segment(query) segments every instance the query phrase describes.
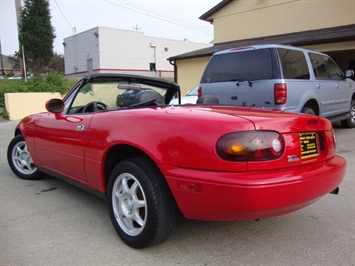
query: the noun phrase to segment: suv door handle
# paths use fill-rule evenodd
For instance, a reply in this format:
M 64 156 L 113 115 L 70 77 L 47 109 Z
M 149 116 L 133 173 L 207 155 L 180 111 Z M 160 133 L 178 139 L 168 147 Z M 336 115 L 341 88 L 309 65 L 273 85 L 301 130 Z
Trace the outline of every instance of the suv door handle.
M 233 100 L 237 100 L 239 98 L 236 96 L 232 96 L 231 99 Z
M 340 87 L 340 85 L 338 84 L 336 84 L 336 88 L 339 89 Z
M 316 84 L 316 88 L 319 89 L 321 89 L 321 85 L 320 84 Z

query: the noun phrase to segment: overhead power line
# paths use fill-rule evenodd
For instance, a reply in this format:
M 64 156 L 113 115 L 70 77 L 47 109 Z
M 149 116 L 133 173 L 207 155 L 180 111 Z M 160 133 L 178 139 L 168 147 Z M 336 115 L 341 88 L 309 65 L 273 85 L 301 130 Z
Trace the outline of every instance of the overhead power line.
M 200 29 L 194 25 L 186 22 L 186 21 L 176 18 L 172 17 L 171 15 L 167 15 L 150 9 L 135 5 L 126 1 L 122 1 L 106 0 L 107 3 L 121 7 L 150 17 L 176 25 L 182 27 L 202 33 L 209 35 L 210 35 L 210 33 Z
M 72 26 L 68 20 L 63 13 L 56 0 L 54 0 L 55 3 L 58 8 L 58 9 L 65 20 L 72 29 L 72 33 L 75 34 L 76 32 L 76 28 Z

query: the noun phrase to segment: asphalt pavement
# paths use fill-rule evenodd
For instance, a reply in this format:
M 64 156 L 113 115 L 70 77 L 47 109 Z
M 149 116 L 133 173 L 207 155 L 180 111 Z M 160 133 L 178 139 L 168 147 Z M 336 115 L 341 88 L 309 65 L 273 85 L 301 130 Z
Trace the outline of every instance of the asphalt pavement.
M 337 153 L 347 159 L 348 166 L 345 178 L 340 187 L 339 195 L 327 195 L 312 205 L 296 212 L 284 216 L 254 221 L 232 222 L 205 222 L 180 219 L 175 229 L 168 240 L 160 245 L 141 250 L 132 249 L 125 245 L 116 234 L 110 220 L 105 201 L 93 195 L 52 177 L 37 181 L 27 181 L 17 178 L 8 167 L 6 156 L 7 146 L 11 139 L 17 122 L 1 121 L 0 127 L 0 265 L 134 265 L 306 265 L 355 265 L 355 129 L 335 128 L 338 143 Z

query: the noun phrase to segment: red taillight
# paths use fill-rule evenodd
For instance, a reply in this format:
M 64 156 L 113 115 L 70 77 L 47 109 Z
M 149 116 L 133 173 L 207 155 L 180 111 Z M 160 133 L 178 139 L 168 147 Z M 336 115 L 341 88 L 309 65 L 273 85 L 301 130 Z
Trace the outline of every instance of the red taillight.
M 202 97 L 202 89 L 200 86 L 197 91 L 197 94 L 198 98 Z
M 285 83 L 281 83 L 279 84 L 275 84 L 274 87 L 274 95 L 275 105 L 281 105 L 286 104 L 287 100 L 287 85 Z
M 258 161 L 273 160 L 281 157 L 284 152 L 285 146 L 284 138 L 278 133 L 274 131 L 243 131 L 241 132 L 235 132 L 227 134 L 220 138 L 217 144 L 216 150 L 218 155 L 224 160 L 233 161 Z

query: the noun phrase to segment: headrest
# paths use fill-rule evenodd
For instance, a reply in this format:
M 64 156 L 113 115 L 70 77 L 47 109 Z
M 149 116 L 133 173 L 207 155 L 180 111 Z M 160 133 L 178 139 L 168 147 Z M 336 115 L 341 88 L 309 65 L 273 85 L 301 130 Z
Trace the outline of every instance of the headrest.
M 151 104 L 162 105 L 164 105 L 165 104 L 163 96 L 161 95 L 157 92 L 148 90 L 149 91 L 141 91 L 138 93 L 136 95 L 133 101 L 133 104 L 129 105 L 132 107 L 137 106 L 143 106 Z

